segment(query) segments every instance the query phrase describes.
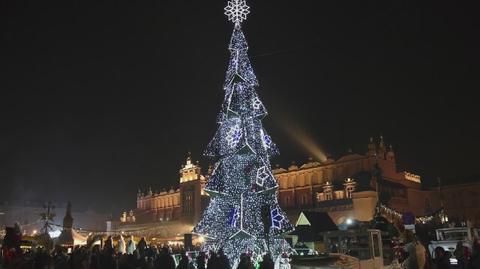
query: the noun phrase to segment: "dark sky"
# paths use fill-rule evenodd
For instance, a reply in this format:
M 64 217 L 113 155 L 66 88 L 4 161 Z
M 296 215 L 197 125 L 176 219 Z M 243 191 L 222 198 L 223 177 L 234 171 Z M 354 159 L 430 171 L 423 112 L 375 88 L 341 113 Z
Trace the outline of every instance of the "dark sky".
M 197 160 L 216 130 L 215 118 L 222 100 L 222 84 L 229 54 L 227 49 L 232 27 L 223 14 L 224 1 L 163 0 L 159 1 L 2 1 L 0 8 L 1 31 L 0 160 L 0 200 L 72 200 L 74 207 L 111 211 L 133 207 L 137 188 L 161 188 L 177 184 L 179 168 L 189 149 Z M 259 93 L 270 112 L 264 122 L 283 154 L 272 162 L 286 166 L 292 160 L 302 162 L 310 155 L 285 133 L 285 129 L 299 128 L 328 153 L 337 156 L 351 149 L 364 154 L 369 137 L 383 134 L 396 150 L 400 166 L 423 176 L 427 183 L 439 176 L 443 178 L 461 178 L 477 175 L 480 129 L 476 92 L 479 88 L 479 27 L 476 9 L 461 1 L 397 1 L 371 0 L 318 1 L 250 0 L 251 12 L 244 28 L 250 47 L 250 56 L 260 83 Z

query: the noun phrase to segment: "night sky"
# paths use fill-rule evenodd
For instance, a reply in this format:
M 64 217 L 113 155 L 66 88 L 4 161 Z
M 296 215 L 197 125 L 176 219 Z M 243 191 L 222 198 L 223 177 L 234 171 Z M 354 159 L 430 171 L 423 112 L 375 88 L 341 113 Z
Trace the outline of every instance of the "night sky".
M 0 158 L 0 200 L 72 201 L 74 208 L 113 212 L 133 208 L 137 189 L 177 186 L 179 169 L 189 151 L 204 165 L 209 162 L 200 156 L 216 129 L 215 119 L 223 97 L 222 85 L 229 56 L 227 46 L 233 28 L 223 14 L 224 1 L 163 0 L 159 1 L 11 1 L 2 1 L 0 8 L 1 31 Z M 260 83 L 259 94 L 271 113 L 263 122 L 282 152 L 272 163 L 287 166 L 292 160 L 303 163 L 310 154 L 287 133 L 304 133 L 330 156 L 340 156 L 351 148 L 354 152 L 365 153 L 369 137 L 383 135 L 396 151 L 400 168 L 422 175 L 426 183 L 432 185 L 437 177 L 452 180 L 459 180 L 477 175 L 480 147 L 479 112 L 475 93 L 479 88 L 479 35 L 478 10 L 461 1 L 320 1 L 250 0 L 251 13 L 243 27 L 250 46 L 249 54 Z

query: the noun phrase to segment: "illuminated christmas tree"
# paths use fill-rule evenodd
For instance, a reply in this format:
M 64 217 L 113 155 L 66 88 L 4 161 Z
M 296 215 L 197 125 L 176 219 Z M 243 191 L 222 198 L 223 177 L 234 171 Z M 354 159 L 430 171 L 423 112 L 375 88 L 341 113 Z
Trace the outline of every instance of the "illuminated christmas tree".
M 214 137 L 207 147 L 205 155 L 214 159 L 216 163 L 211 176 L 205 187 L 205 191 L 210 195 L 210 202 L 200 221 L 194 229 L 194 233 L 202 235 L 206 238 L 205 248 L 217 249 L 222 247 L 233 266 L 241 253 L 249 252 L 255 255 L 260 255 L 267 251 L 271 252 L 274 259 L 286 245 L 281 235 L 292 230 L 292 226 L 278 204 L 277 195 L 278 185 L 271 171 L 270 158 L 278 154 L 278 149 L 262 125 L 262 119 L 268 114 L 255 89 L 259 86 L 247 54 L 248 46 L 240 24 L 246 19 L 249 9 L 244 0 L 230 0 L 224 12 L 234 24 L 234 28 L 229 47 L 231 55 L 224 84 L 225 96 L 218 118 L 219 127 Z

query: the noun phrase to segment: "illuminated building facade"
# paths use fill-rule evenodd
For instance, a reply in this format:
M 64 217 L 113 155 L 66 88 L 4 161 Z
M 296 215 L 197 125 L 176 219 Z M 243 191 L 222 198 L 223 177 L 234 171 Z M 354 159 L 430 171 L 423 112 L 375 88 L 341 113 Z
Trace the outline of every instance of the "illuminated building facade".
M 318 162 L 311 159 L 299 166 L 293 163 L 287 168 L 276 167 L 273 172 L 278 184 L 278 198 L 280 206 L 285 210 L 291 221 L 295 222 L 301 211 L 307 210 L 327 213 L 336 224 L 345 223 L 349 218 L 367 222 L 372 219 L 378 199 L 387 206 L 399 212 L 411 212 L 417 216 L 428 215 L 444 206 L 449 218 L 457 222 L 463 222 L 480 226 L 480 210 L 477 205 L 480 188 L 480 183 L 459 184 L 444 186 L 440 191 L 436 189 L 422 190 L 420 176 L 406 171 L 398 171 L 394 152 L 391 147 L 386 147 L 382 137 L 377 143 L 370 139 L 367 152 L 363 155 L 350 153 L 335 160 L 329 158 L 323 162 Z M 151 226 L 159 228 L 151 234 L 158 236 L 159 230 L 166 237 L 190 232 L 200 217 L 209 200 L 208 196 L 203 190 L 211 172 L 211 168 L 203 174 L 199 165 L 193 163 L 190 155 L 180 170 L 179 188 L 155 193 L 150 189 L 145 193 L 137 192 L 137 208 L 122 214 L 117 229 L 127 230 L 146 229 Z
M 154 192 L 151 188 L 144 194 L 139 190 L 137 194 L 137 208 L 128 212 L 123 212 L 119 222 L 126 224 L 137 223 L 151 223 L 158 222 L 179 221 L 191 224 L 195 223 L 200 217 L 203 210 L 208 202 L 208 197 L 203 190 L 208 176 L 201 175 L 201 167 L 197 164 L 193 163 L 190 154 L 185 163 L 180 170 L 180 180 L 178 188 L 167 191 L 158 191 Z
M 479 204 L 480 190 L 480 180 L 477 178 L 468 179 L 469 182 L 458 184 L 447 185 L 434 192 L 438 198 L 432 201 L 440 200 L 444 207 L 450 221 L 453 223 L 475 227 L 480 227 L 480 208 Z
M 387 148 L 381 136 L 379 142 L 375 142 L 371 138 L 367 151 L 364 155 L 350 153 L 336 160 L 328 158 L 325 162 L 318 162 L 311 159 L 300 167 L 293 163 L 286 169 L 278 167 L 273 171 L 279 184 L 279 198 L 281 206 L 290 213 L 290 216 L 295 217 L 303 209 L 312 209 L 319 211 L 328 212 L 336 223 L 341 223 L 349 218 L 361 220 L 370 220 L 373 214 L 378 199 L 390 207 L 400 212 L 412 211 L 416 215 L 425 215 L 425 200 L 429 199 L 432 191 L 425 191 L 421 189 L 421 180 L 420 176 L 404 171 L 397 171 L 395 153 L 391 147 Z M 377 197 L 377 186 L 380 190 L 381 196 Z
M 336 160 L 330 158 L 323 162 L 318 162 L 311 159 L 305 164 L 298 166 L 293 163 L 286 169 L 277 166 L 273 171 L 279 185 L 278 194 L 279 203 L 293 221 L 298 217 L 299 212 L 305 209 L 328 212 L 336 223 L 341 223 L 349 218 L 361 220 L 371 220 L 378 198 L 376 190 L 378 184 L 382 194 L 380 198 L 388 206 L 400 212 L 412 211 L 416 216 L 425 214 L 425 206 L 431 198 L 431 191 L 425 191 L 421 189 L 421 180 L 420 176 L 404 171 L 397 171 L 395 153 L 391 147 L 387 148 L 381 136 L 378 143 L 371 139 L 368 145 L 368 150 L 364 155 L 350 153 Z M 208 202 L 208 196 L 203 190 L 210 173 L 210 168 L 204 176 L 199 165 L 193 163 L 190 156 L 180 170 L 179 188 L 155 193 L 150 188 L 146 193 L 138 192 L 137 197 L 137 209 L 124 213 L 120 219 L 122 223 L 144 223 L 178 221 L 192 225 L 196 223 Z

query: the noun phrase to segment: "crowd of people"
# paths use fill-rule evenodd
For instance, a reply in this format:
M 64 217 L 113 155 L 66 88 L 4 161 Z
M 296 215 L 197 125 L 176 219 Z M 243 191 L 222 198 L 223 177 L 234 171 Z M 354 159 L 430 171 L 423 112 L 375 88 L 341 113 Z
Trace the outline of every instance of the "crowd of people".
M 203 252 L 198 249 L 194 251 L 186 251 L 177 245 L 162 245 L 148 244 L 144 237 L 137 242 L 131 237 L 125 240 L 123 236 L 119 236 L 114 239 L 110 236 L 105 241 L 101 240 L 88 245 L 72 247 L 64 246 L 55 246 L 51 251 L 44 247 L 35 247 L 22 249 L 19 244 L 21 236 L 18 229 L 12 229 L 4 239 L 0 259 L 0 269 L 128 269 L 231 269 L 231 262 L 222 250 Z M 418 269 L 480 269 L 480 240 L 474 240 L 473 245 L 467 246 L 460 240 L 454 251 L 447 251 L 441 247 L 437 247 L 432 256 L 415 234 L 407 234 L 408 244 L 402 247 L 403 251 L 397 256 L 398 266 L 393 268 Z M 274 269 L 274 262 L 268 253 L 264 255 L 258 265 L 249 253 L 243 253 L 235 263 L 237 269 Z M 331 243 L 330 252 L 336 252 L 340 250 Z M 456 260 L 456 264 L 452 264 L 452 260 Z
M 78 246 L 71 248 L 63 246 L 57 246 L 50 251 L 43 247 L 36 247 L 22 250 L 19 245 L 8 241 L 13 238 L 7 238 L 2 247 L 2 253 L 0 257 L 0 269 L 106 269 L 231 269 L 231 264 L 228 258 L 222 250 L 205 252 L 199 251 L 188 252 L 183 249 L 177 248 L 167 245 L 148 245 L 145 238 L 141 238 L 137 243 L 131 238 L 124 240 L 123 236 L 119 236 L 115 246 L 112 237 L 108 237 L 102 244 L 93 244 L 89 246 Z M 252 257 L 248 254 L 242 254 L 239 260 L 238 269 L 254 269 Z M 273 261 L 267 253 L 260 264 L 260 269 L 273 269 Z
M 475 239 L 472 243 L 464 241 L 459 241 L 454 249 L 447 251 L 444 247 L 438 246 L 430 253 L 427 248 L 430 242 L 422 242 L 420 236 L 411 232 L 406 232 L 404 236 L 405 241 L 401 244 L 397 241 L 391 243 L 389 247 L 383 249 L 383 257 L 386 261 L 386 264 L 391 264 L 391 269 L 480 269 L 480 239 Z M 358 257 L 358 253 L 352 250 L 351 242 L 349 239 L 335 241 L 329 240 L 327 245 L 328 253 L 338 253 Z M 390 249 L 391 253 L 387 253 Z
M 410 269 L 480 269 L 480 240 L 473 240 L 473 245 L 469 247 L 462 241 L 458 242 L 454 251 L 446 251 L 443 247 L 439 246 L 433 250 L 433 256 L 429 253 L 418 237 L 414 237 L 405 247 L 405 254 L 399 259 L 402 264 L 401 268 Z

